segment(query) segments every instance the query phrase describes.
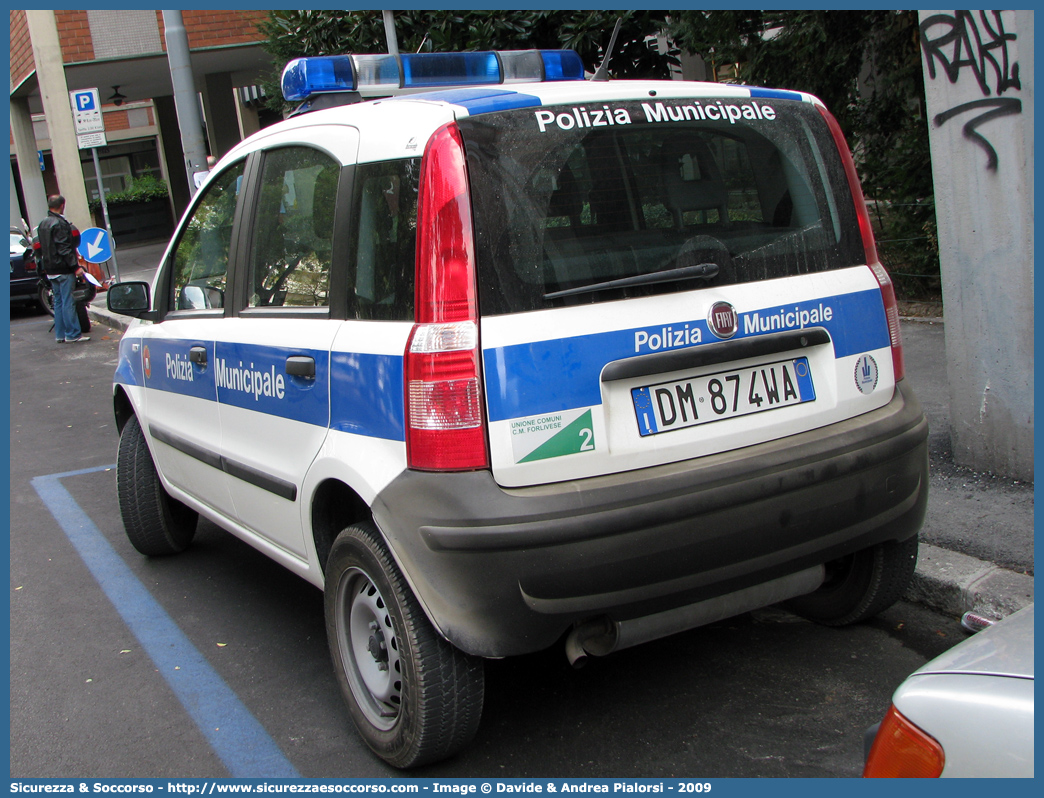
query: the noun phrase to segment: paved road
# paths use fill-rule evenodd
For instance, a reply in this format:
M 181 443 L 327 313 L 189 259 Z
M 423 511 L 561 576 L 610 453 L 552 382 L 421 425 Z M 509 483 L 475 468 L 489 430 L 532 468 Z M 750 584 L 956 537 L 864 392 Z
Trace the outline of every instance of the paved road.
M 191 549 L 178 557 L 149 559 L 136 555 L 123 534 L 115 497 L 115 430 L 109 403 L 117 336 L 99 327 L 88 345 L 56 346 L 47 332 L 48 318 L 13 310 L 11 328 L 11 609 L 11 772 L 13 777 L 216 777 L 235 773 L 262 776 L 285 767 L 310 778 L 393 775 L 358 742 L 340 700 L 327 655 L 320 593 L 233 537 L 205 523 Z M 488 697 L 478 738 L 463 756 L 412 775 L 431 777 L 698 776 L 857 776 L 862 766 L 862 730 L 883 715 L 893 689 L 909 672 L 963 638 L 955 620 L 911 604 L 899 604 L 874 622 L 843 630 L 821 628 L 774 610 L 747 615 L 613 655 L 574 672 L 559 649 L 487 664 Z M 269 745 L 279 756 L 258 765 L 256 751 Z M 68 500 L 54 500 L 57 486 L 67 491 Z M 216 723 L 207 710 L 222 708 Z

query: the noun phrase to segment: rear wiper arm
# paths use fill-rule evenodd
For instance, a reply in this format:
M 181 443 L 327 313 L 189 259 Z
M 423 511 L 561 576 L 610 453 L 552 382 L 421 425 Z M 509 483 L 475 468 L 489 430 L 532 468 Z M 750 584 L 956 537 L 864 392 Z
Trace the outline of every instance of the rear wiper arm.
M 717 263 L 708 262 L 684 267 L 671 269 L 607 281 L 544 294 L 544 299 L 552 299 L 621 288 L 670 282 L 676 282 L 691 279 L 700 279 L 711 280 L 719 274 L 719 267 Z

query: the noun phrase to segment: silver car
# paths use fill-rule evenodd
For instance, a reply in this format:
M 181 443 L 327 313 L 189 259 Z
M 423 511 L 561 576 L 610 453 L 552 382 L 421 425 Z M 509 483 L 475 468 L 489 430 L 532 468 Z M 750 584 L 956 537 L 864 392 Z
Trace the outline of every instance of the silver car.
M 893 694 L 892 704 L 875 737 L 866 762 L 863 777 L 1034 777 L 1034 610 L 1032 604 L 950 649 L 909 676 Z

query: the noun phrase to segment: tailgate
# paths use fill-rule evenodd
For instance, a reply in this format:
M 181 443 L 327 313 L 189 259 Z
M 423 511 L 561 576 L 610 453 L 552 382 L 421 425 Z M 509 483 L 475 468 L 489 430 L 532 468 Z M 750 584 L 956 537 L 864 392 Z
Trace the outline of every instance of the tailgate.
M 824 273 L 604 303 L 482 318 L 481 339 L 493 473 L 499 485 L 515 487 L 582 478 L 663 464 L 743 447 L 820 427 L 878 408 L 889 401 L 895 384 L 881 293 L 870 269 L 861 266 Z M 713 325 L 710 316 L 728 306 L 735 309 L 735 332 Z

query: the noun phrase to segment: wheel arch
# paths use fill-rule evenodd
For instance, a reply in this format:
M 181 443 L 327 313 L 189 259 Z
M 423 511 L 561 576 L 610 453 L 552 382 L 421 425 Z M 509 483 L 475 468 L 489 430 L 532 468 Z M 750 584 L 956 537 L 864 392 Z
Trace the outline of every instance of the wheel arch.
M 321 571 L 325 574 L 328 558 L 334 541 L 344 528 L 363 521 L 373 522 L 373 517 L 369 507 L 359 494 L 346 483 L 336 478 L 328 478 L 318 485 L 313 495 L 310 510 L 310 524 L 317 560 Z
M 121 433 L 126 424 L 135 413 L 133 405 L 125 389 L 122 385 L 117 385 L 114 390 L 113 403 L 114 414 L 117 427 L 117 432 Z

